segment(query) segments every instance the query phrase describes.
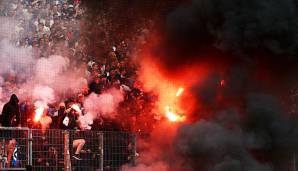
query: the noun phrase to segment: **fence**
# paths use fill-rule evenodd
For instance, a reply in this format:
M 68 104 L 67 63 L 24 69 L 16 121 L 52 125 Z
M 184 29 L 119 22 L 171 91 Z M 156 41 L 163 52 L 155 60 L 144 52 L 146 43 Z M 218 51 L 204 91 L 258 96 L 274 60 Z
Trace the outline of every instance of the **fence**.
M 120 167 L 124 164 L 129 163 L 134 164 L 135 160 L 136 148 L 136 138 L 134 134 L 125 133 L 121 132 L 104 132 L 103 137 L 103 154 L 105 154 L 103 159 L 103 170 L 106 171 L 114 171 L 119 170 Z
M 35 171 L 72 171 L 70 170 L 79 171 L 83 170 L 86 171 L 115 171 L 120 170 L 121 166 L 125 164 L 134 164 L 136 151 L 136 139 L 135 134 L 122 132 L 81 131 L 70 131 L 49 129 L 45 130 L 22 128 L 8 128 L 0 127 L 0 143 L 1 147 L 0 156 L 0 170 L 25 170 L 30 168 Z M 9 143 L 11 142 L 12 138 L 15 139 L 16 144 L 13 151 L 14 151 L 9 169 L 7 164 L 8 158 Z M 75 156 L 78 146 L 83 146 L 80 151 L 79 160 Z
M 0 166 L 0 170 L 11 170 L 11 168 L 12 167 L 8 168 L 7 159 L 8 161 L 11 156 L 11 166 L 13 167 L 18 169 L 16 170 L 24 170 L 26 169 L 26 165 L 30 165 L 30 160 L 29 162 L 30 154 L 30 148 L 29 150 L 30 142 L 28 137 L 29 133 L 29 129 L 27 128 L 4 128 L 4 127 L 0 129 L 0 161 L 1 159 Z M 11 155 L 9 156 L 8 157 L 9 150 Z M 15 137 L 12 140 L 11 137 Z M 13 145 L 10 144 L 15 144 Z

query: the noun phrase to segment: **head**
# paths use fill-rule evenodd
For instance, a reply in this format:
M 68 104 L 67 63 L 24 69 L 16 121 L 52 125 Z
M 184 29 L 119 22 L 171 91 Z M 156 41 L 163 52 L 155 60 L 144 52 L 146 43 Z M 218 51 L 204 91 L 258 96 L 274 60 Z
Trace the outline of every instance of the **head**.
M 67 2 L 63 3 L 63 9 L 67 9 L 68 8 L 68 4 L 66 3 Z
M 59 105 L 59 109 L 65 109 L 65 107 L 66 107 L 64 102 L 61 102 Z
M 38 29 L 41 31 L 43 31 L 44 27 L 44 24 L 43 23 L 39 23 L 38 25 Z
M 57 5 L 54 5 L 52 9 L 52 10 L 55 14 L 58 10 L 58 9 Z
M 78 116 L 78 114 L 76 110 L 72 109 L 71 108 L 70 113 L 72 116 Z
M 29 13 L 32 13 L 33 9 L 32 5 L 28 5 L 27 9 Z
M 60 11 L 62 10 L 62 5 L 61 4 L 57 4 L 57 10 Z
M 18 97 L 14 94 L 12 94 L 10 98 L 10 102 L 14 104 L 18 104 L 19 100 Z
M 98 64 L 97 63 L 93 63 L 92 68 L 94 70 L 98 69 Z

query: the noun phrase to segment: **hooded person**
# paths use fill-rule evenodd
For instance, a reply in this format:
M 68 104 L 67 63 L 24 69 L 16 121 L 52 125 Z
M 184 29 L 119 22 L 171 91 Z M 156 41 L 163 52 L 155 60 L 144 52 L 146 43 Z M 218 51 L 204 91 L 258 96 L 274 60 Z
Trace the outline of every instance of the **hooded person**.
M 2 126 L 6 127 L 19 126 L 20 126 L 20 114 L 19 105 L 19 101 L 18 97 L 14 94 L 12 95 L 11 96 L 9 102 L 6 103 L 3 108 L 2 113 L 2 120 L 1 122 Z
M 6 127 L 19 126 L 20 128 L 20 119 L 19 100 L 18 98 L 14 93 L 10 98 L 9 102 L 6 103 L 3 108 L 2 113 L 2 120 L 1 122 L 2 126 Z M 17 143 L 16 138 L 20 135 L 16 135 L 14 130 L 1 130 L 0 135 L 0 139 L 1 137 L 3 138 L 7 140 L 8 140 L 7 160 L 5 165 L 9 168 L 10 167 L 12 155 L 15 148 L 15 146 Z

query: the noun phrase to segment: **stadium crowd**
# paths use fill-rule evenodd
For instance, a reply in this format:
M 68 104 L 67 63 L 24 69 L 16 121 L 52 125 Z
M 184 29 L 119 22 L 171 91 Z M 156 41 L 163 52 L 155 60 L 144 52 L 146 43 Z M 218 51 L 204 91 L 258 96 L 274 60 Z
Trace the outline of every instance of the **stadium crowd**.
M 155 98 L 151 95 L 142 91 L 140 86 L 136 79 L 138 66 L 132 61 L 132 56 L 142 50 L 138 45 L 146 43 L 146 36 L 153 22 L 141 22 L 130 28 L 130 32 L 125 27 L 120 29 L 108 16 L 109 12 L 104 10 L 95 16 L 87 12 L 87 9 L 80 0 L 12 0 L 0 2 L 0 17 L 5 17 L 10 18 L 17 22 L 15 26 L 14 34 L 9 37 L 10 43 L 19 48 L 31 48 L 35 59 L 52 55 L 60 55 L 69 58 L 73 67 L 80 65 L 86 65 L 88 76 L 88 85 L 78 94 L 71 97 L 67 97 L 60 102 L 53 104 L 48 104 L 48 109 L 46 113 L 52 120 L 50 128 L 57 129 L 72 129 L 79 128 L 76 121 L 78 115 L 75 110 L 71 109 L 71 105 L 75 103 L 79 104 L 84 115 L 83 104 L 84 98 L 91 93 L 101 94 L 106 90 L 113 87 L 125 91 L 124 101 L 119 106 L 117 110 L 117 117 L 112 119 L 102 117 L 97 119 L 91 127 L 95 130 L 117 130 L 149 133 L 156 120 L 155 116 L 151 109 Z M 38 127 L 32 120 L 35 108 L 31 101 L 20 99 L 20 119 L 15 123 L 30 127 Z M 18 75 L 10 74 L 4 76 L 4 83 L 1 91 L 11 95 L 18 87 Z M 63 125 L 63 118 L 68 115 L 76 122 L 67 126 Z

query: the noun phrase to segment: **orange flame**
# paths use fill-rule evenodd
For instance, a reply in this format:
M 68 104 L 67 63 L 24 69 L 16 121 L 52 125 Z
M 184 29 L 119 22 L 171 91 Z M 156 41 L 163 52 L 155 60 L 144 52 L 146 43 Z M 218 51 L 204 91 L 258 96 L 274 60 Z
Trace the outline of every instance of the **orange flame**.
M 40 107 L 35 110 L 34 122 L 39 122 L 43 114 L 44 110 L 44 108 L 42 107 Z
M 179 115 L 175 113 L 171 107 L 167 106 L 165 108 L 166 113 L 166 117 L 167 117 L 169 121 L 174 122 L 180 121 L 180 122 L 185 120 L 185 116 Z
M 171 107 L 167 105 L 166 107 L 165 105 L 165 111 L 166 117 L 167 117 L 169 121 L 174 122 L 181 122 L 185 120 L 185 116 L 178 114 L 177 113 L 176 109 L 174 108 L 177 108 L 176 104 L 173 104 L 174 107 Z M 180 87 L 177 91 L 176 93 L 176 97 L 179 97 L 183 92 L 184 90 L 185 89 Z M 175 102 L 178 99 L 174 99 Z

